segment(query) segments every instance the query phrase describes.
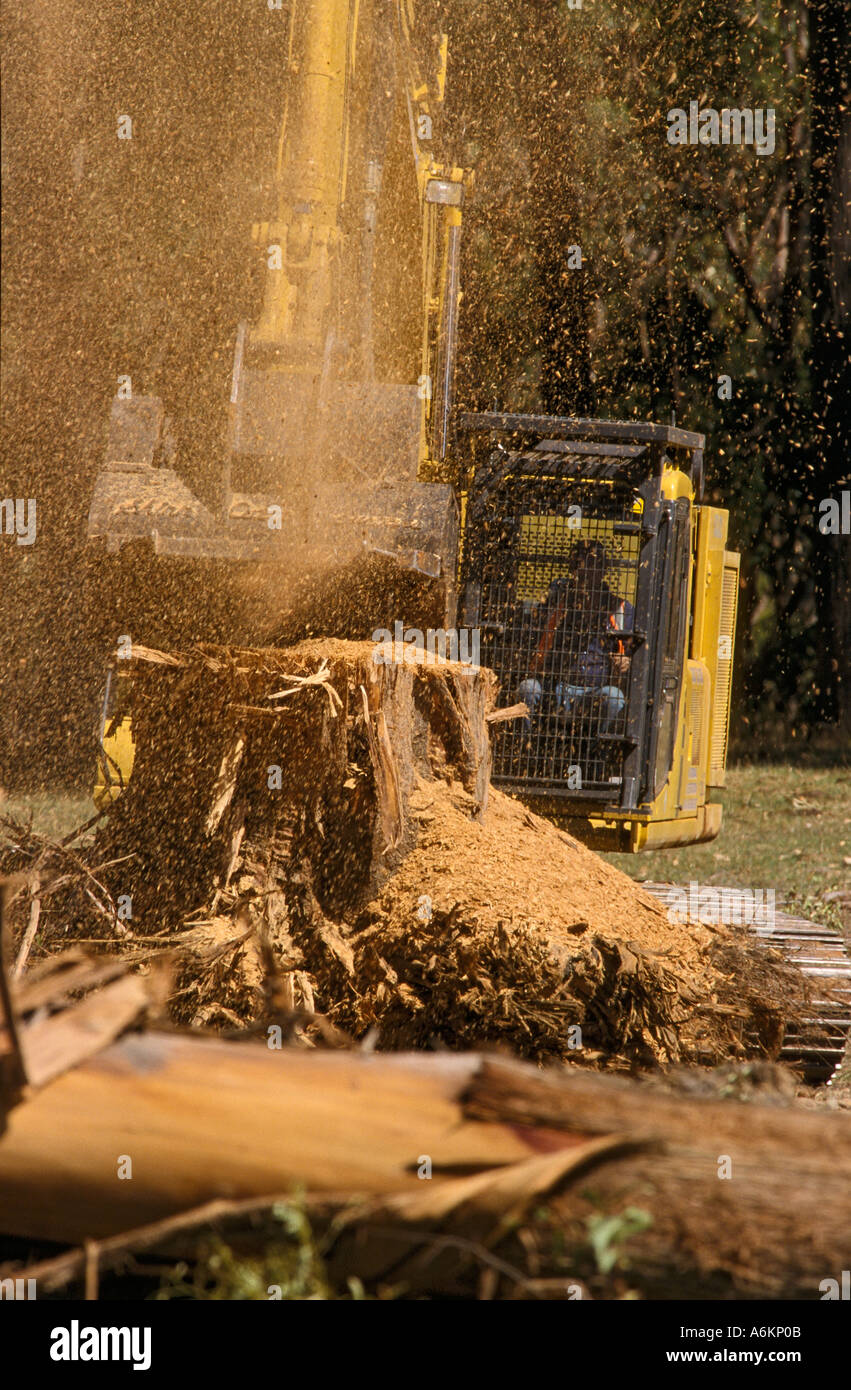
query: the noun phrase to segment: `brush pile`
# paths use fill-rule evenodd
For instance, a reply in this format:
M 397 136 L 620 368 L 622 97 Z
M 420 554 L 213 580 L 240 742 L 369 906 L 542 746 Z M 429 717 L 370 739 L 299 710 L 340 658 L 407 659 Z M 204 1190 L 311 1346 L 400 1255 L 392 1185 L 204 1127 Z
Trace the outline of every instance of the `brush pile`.
M 492 676 L 454 664 L 376 664 L 373 645 L 322 639 L 279 651 L 204 646 L 173 655 L 134 647 L 131 689 L 136 758 L 129 785 L 86 848 L 55 845 L 8 821 L 2 831 L 0 870 L 25 876 L 9 910 L 18 950 L 44 956 L 82 941 L 132 953 L 141 964 L 164 952 L 173 957 L 171 1018 L 221 1029 L 266 1030 L 271 1024 L 307 1043 L 373 1037 L 378 1048 L 500 1046 L 524 1057 L 623 1066 L 682 1060 L 710 1064 L 738 1056 L 777 1056 L 786 1024 L 804 997 L 800 974 L 729 928 L 679 924 L 633 882 L 560 830 L 489 787 Z

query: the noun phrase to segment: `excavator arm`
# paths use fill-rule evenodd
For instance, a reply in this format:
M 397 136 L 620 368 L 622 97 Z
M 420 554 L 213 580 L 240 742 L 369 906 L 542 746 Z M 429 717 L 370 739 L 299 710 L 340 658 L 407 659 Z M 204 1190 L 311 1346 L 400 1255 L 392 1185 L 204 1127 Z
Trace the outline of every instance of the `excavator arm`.
M 286 97 L 278 149 L 274 216 L 252 230 L 266 267 L 260 315 L 237 332 L 229 406 L 213 505 L 202 504 L 179 474 L 180 443 L 171 444 L 165 404 L 154 396 L 114 400 L 107 451 L 90 512 L 89 533 L 116 551 L 127 540 L 147 535 L 158 554 L 284 560 L 301 569 L 342 561 L 363 548 L 393 554 L 400 563 L 454 579 L 458 519 L 447 454 L 459 300 L 459 263 L 465 172 L 439 158 L 448 40 L 418 23 L 412 0 L 292 0 L 281 60 L 286 63 Z M 381 352 L 400 307 L 422 327 L 408 354 Z M 399 274 L 396 288 L 388 294 L 387 259 L 413 260 L 420 253 L 420 285 Z M 402 169 L 396 156 L 402 129 L 411 153 Z M 407 300 L 415 292 L 419 300 L 414 315 Z M 382 275 L 383 293 L 376 293 L 376 271 Z

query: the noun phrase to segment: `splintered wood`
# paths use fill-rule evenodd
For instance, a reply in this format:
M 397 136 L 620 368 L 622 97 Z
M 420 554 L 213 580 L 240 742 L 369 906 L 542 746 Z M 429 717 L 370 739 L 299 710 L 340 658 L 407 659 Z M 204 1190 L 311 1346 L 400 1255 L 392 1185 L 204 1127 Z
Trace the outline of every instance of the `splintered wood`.
M 242 1251 L 281 1241 L 281 1226 L 252 1219 L 305 1186 L 334 1280 L 356 1275 L 370 1289 L 384 1281 L 397 1293 L 474 1296 L 482 1269 L 498 1269 L 504 1297 L 573 1297 L 579 1279 L 609 1296 L 686 1297 L 816 1298 L 826 1272 L 848 1268 L 851 1205 L 847 1177 L 851 1154 L 851 1117 L 663 1093 L 633 1080 L 564 1067 L 547 1069 L 479 1054 L 369 1056 L 359 1052 L 314 1052 L 151 1032 L 122 1038 L 16 1107 L 0 1147 L 0 1229 L 26 1237 L 103 1244 L 104 1257 L 165 1244 L 194 1223 L 212 1222 Z M 622 1274 L 602 1282 L 590 1230 L 605 1219 L 624 1236 L 624 1213 L 637 1213 Z M 83 1273 L 84 1249 L 15 1273 L 37 1278 L 40 1293 Z M 116 1181 L 116 1155 L 132 1155 L 134 1181 Z M 732 1165 L 733 1181 L 719 1181 L 719 1153 Z M 192 1256 L 186 1238 L 170 1258 Z M 417 1178 L 426 1156 L 431 1182 Z
M 31 887 L 17 895 L 14 925 L 18 940 L 32 951 L 33 912 L 41 954 L 80 939 L 176 956 L 169 1013 L 179 1021 L 238 1030 L 277 1023 L 304 1042 L 369 1036 L 377 1048 L 501 1046 L 520 1056 L 626 1067 L 678 1059 L 711 1063 L 733 1056 L 776 1056 L 802 990 L 800 975 L 727 929 L 677 924 L 633 882 L 567 835 L 489 786 L 493 676 L 454 663 L 378 664 L 371 644 L 323 639 L 283 650 L 204 647 L 170 655 L 133 647 L 132 710 L 136 755 L 132 778 L 88 850 L 47 855 L 34 836 L 7 830 L 3 867 L 25 874 Z M 43 880 L 50 864 L 61 874 L 60 887 Z M 133 907 L 123 923 L 114 909 L 119 899 Z

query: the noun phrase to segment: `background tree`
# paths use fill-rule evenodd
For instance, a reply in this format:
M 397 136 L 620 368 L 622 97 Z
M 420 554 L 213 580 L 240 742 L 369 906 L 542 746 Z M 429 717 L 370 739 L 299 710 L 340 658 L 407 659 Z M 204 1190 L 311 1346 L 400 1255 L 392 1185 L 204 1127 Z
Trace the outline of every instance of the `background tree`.
M 462 90 L 474 92 L 478 188 L 472 215 L 465 385 L 472 400 L 486 393 L 506 405 L 669 420 L 708 434 L 710 496 L 731 508 L 733 540 L 743 554 L 736 698 L 748 739 L 801 736 L 820 723 L 848 733 L 851 680 L 849 538 L 820 535 L 819 504 L 848 486 L 847 443 L 849 175 L 847 4 L 752 3 L 736 0 L 681 0 L 661 16 L 654 5 L 542 6 L 531 1 L 513 11 L 512 30 L 525 36 L 521 47 L 482 36 L 501 33 L 497 3 L 474 6 L 466 12 L 480 71 Z M 776 116 L 776 148 L 760 156 L 753 146 L 670 145 L 667 112 L 693 101 L 705 107 L 771 108 Z M 582 243 L 583 271 L 568 270 L 568 246 Z M 730 400 L 718 387 L 729 376 Z M 513 113 L 507 137 L 503 114 Z

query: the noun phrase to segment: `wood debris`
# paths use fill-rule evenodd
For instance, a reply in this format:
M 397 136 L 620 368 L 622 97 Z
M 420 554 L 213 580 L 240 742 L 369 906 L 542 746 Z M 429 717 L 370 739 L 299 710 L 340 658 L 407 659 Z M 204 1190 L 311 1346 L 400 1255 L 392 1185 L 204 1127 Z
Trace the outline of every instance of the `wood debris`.
M 488 717 L 492 712 L 493 677 L 452 664 L 376 664 L 370 644 L 327 639 L 280 650 L 204 646 L 173 654 L 134 649 L 132 696 L 137 751 L 132 779 L 86 850 L 42 842 L 27 830 L 7 825 L 2 866 L 25 877 L 11 912 L 22 958 L 98 939 L 105 949 L 177 951 L 170 1010 L 175 1021 L 229 1029 L 283 1026 L 298 1013 L 297 1037 L 310 1046 L 322 1040 L 308 1017 L 357 1041 L 370 1034 L 379 1048 L 502 1046 L 519 1056 L 623 1067 L 777 1054 L 803 989 L 800 975 L 735 932 L 676 923 L 631 881 L 567 835 L 489 787 Z M 117 901 L 133 903 L 130 921 L 119 921 Z

